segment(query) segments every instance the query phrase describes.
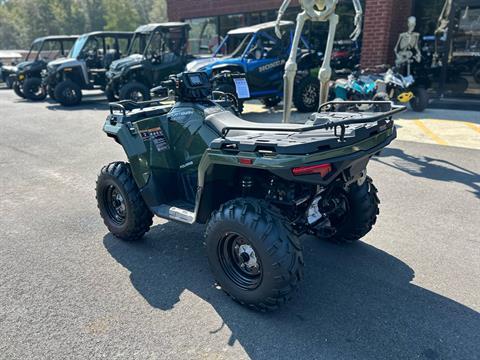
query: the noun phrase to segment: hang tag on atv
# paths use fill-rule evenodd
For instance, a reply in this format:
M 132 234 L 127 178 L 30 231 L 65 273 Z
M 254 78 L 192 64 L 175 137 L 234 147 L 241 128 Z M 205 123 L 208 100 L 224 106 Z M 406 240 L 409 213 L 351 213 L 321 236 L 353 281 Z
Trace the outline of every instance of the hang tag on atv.
M 250 98 L 250 92 L 248 84 L 246 79 L 244 78 L 235 78 L 234 81 L 238 98 L 241 99 L 246 99 Z

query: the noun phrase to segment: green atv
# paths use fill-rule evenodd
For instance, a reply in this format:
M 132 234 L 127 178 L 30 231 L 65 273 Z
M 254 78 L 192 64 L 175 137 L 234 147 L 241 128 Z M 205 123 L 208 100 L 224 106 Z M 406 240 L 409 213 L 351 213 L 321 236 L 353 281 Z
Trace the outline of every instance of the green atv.
M 180 74 L 163 83 L 163 87 L 175 92 L 177 102 L 169 106 L 161 100 L 138 103 L 127 100 L 112 105 L 103 129 L 107 135 L 123 146 L 129 162 L 113 162 L 102 169 L 97 180 L 96 195 L 101 216 L 110 232 L 124 241 L 138 241 L 151 228 L 153 216 L 188 224 L 207 224 L 205 235 L 209 263 L 219 286 L 236 301 L 258 311 L 273 310 L 291 298 L 302 277 L 303 264 L 302 249 L 299 237 L 305 234 L 313 234 L 320 238 L 343 243 L 355 242 L 367 234 L 375 223 L 379 212 L 377 190 L 365 171 L 370 159 L 396 138 L 396 130 L 391 116 L 406 109 L 388 102 L 370 103 L 368 113 L 359 112 L 361 102 L 346 103 L 348 112 L 334 113 L 336 103 L 326 103 L 304 124 L 262 124 L 242 120 L 228 110 L 233 105 L 227 94 L 213 93 L 206 72 Z

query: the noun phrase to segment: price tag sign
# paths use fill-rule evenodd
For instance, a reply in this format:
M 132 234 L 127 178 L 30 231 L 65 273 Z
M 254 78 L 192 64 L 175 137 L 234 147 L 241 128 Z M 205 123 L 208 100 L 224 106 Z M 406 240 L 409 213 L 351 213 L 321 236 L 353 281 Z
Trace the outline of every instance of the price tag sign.
M 238 98 L 241 99 L 246 99 L 250 98 L 250 92 L 248 84 L 246 79 L 244 78 L 235 78 L 234 81 Z

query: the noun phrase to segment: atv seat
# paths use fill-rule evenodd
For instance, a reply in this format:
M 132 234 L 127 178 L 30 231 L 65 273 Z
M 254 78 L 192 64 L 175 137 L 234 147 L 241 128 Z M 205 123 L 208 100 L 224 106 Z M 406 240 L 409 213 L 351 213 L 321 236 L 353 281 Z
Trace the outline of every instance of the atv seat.
M 236 116 L 229 111 L 223 111 L 207 116 L 204 122 L 221 136 L 223 137 L 229 129 L 237 130 L 262 132 L 263 131 L 280 131 L 284 132 L 290 130 L 295 130 L 297 131 L 306 127 L 305 125 L 299 124 L 273 123 L 257 123 L 244 120 Z

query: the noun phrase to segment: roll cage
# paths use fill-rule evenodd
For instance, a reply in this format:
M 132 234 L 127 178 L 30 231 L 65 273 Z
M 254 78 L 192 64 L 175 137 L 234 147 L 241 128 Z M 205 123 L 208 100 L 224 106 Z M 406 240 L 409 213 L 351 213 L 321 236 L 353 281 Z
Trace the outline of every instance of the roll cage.
M 60 45 L 60 53 L 62 57 L 66 57 L 70 51 L 72 46 L 68 47 L 66 45 L 67 42 L 72 42 L 72 45 L 78 38 L 78 36 L 50 36 L 48 37 L 44 37 L 36 39 L 32 42 L 31 46 L 28 53 L 25 58 L 25 61 L 38 61 L 41 53 L 46 51 L 45 46 L 48 42 L 58 42 Z M 36 54 L 34 58 L 31 58 L 32 52 L 36 51 Z M 38 47 L 38 49 L 34 48 Z
M 228 43 L 231 38 L 235 36 L 243 36 L 243 38 L 235 49 L 228 57 L 235 58 L 246 59 L 258 43 L 264 40 L 273 44 L 278 47 L 285 56 L 288 56 L 291 48 L 294 34 L 294 24 L 291 22 L 282 22 L 282 28 L 287 30 L 288 40 L 288 44 L 285 38 L 279 39 L 274 33 L 274 23 L 260 24 L 263 26 L 257 26 L 232 30 L 227 35 L 215 50 L 212 57 L 218 57 L 223 56 L 222 51 L 224 48 L 228 49 Z M 312 49 L 304 37 L 303 36 L 300 41 L 307 51 Z M 286 43 L 286 47 L 282 47 L 282 43 Z M 243 51 L 241 48 L 247 43 Z
M 179 22 L 172 22 L 168 23 L 164 23 L 143 25 L 135 30 L 131 43 L 128 50 L 128 56 L 138 53 L 148 58 L 148 53 L 154 40 L 155 34 L 161 34 L 161 52 L 164 53 L 167 49 L 181 56 L 185 55 L 187 51 L 186 43 L 187 44 L 188 31 L 190 30 L 190 26 L 187 24 Z M 177 39 L 173 35 L 170 39 L 166 36 L 170 34 L 177 35 Z M 139 41 L 138 48 L 141 51 L 137 51 L 137 41 Z

